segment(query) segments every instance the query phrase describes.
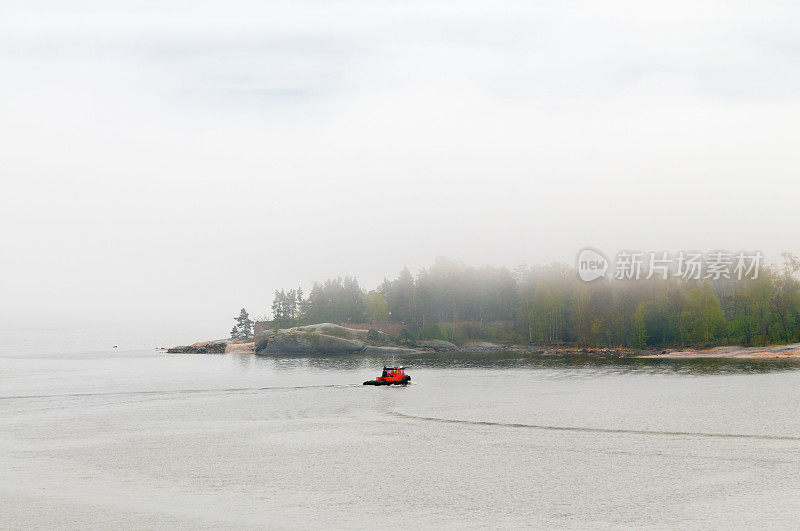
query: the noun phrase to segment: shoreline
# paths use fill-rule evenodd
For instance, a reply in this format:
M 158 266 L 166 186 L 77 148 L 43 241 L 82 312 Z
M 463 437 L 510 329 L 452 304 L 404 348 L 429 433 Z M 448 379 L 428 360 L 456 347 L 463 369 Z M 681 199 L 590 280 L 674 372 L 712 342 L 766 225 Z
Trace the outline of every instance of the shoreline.
M 198 342 L 190 345 L 168 348 L 167 353 L 212 354 L 302 355 L 328 354 L 347 355 L 390 355 L 445 353 L 517 353 L 550 356 L 558 355 L 642 359 L 800 359 L 800 343 L 759 347 L 746 347 L 735 345 L 698 349 L 693 347 L 678 349 L 640 349 L 624 347 L 582 347 L 559 345 L 541 345 L 503 344 L 480 340 L 472 340 L 460 345 L 444 340 L 422 340 L 413 345 L 401 344 L 386 334 L 370 330 L 353 329 L 330 323 L 321 323 L 285 329 L 262 331 L 256 334 L 252 342 L 228 339 L 222 339 Z
M 773 345 L 761 347 L 724 346 L 705 349 L 692 349 L 674 350 L 657 354 L 636 356 L 643 359 L 760 359 L 800 359 L 800 343 L 782 345 Z
M 161 349 L 169 354 L 249 354 L 263 356 L 295 356 L 334 355 L 357 356 L 446 354 L 500 354 L 517 353 L 527 355 L 556 356 L 582 356 L 594 358 L 608 358 L 654 360 L 727 359 L 755 360 L 800 359 L 800 344 L 778 345 L 759 347 L 726 346 L 701 349 L 663 350 L 656 352 L 639 349 L 617 348 L 593 348 L 515 345 L 486 344 L 474 345 L 468 344 L 455 348 L 407 347 L 386 347 L 366 346 L 358 350 L 336 349 L 299 351 L 276 349 L 256 350 L 254 342 L 235 342 L 219 340 L 198 342 L 190 345 Z

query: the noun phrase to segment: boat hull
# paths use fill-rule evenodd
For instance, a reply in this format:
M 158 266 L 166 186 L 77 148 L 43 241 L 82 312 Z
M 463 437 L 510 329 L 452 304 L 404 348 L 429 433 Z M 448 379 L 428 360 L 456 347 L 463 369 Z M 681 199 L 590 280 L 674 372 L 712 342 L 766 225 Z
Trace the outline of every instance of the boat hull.
M 403 380 L 396 381 L 376 380 L 371 380 L 363 382 L 363 385 L 383 386 L 388 385 L 405 385 L 409 384 L 411 379 L 410 376 L 406 376 Z

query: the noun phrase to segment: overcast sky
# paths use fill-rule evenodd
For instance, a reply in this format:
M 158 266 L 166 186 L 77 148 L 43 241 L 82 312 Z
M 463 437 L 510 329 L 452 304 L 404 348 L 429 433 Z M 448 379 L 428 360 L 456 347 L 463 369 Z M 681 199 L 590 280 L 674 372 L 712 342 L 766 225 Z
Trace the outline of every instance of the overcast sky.
M 265 315 L 274 289 L 352 273 L 369 289 L 405 265 L 415 271 L 443 254 L 472 265 L 573 261 L 579 248 L 590 244 L 612 254 L 621 249 L 677 251 L 687 249 L 761 250 L 773 261 L 783 249 L 800 250 L 798 207 L 800 152 L 800 4 L 792 2 L 382 2 L 232 2 L 228 1 L 44 2 L 4 0 L 0 5 L 0 227 L 2 255 L 0 321 L 23 325 L 37 321 L 194 322 L 209 326 L 209 336 L 226 334 L 240 306 Z

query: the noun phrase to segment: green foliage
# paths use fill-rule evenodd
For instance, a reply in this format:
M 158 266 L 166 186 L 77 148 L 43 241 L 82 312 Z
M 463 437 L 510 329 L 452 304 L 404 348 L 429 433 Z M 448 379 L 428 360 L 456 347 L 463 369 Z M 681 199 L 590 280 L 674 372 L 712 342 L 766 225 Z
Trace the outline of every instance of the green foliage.
M 301 287 L 296 290 L 292 289 L 287 291 L 281 290 L 275 291 L 272 306 L 273 321 L 277 327 L 288 327 L 300 325 L 304 309 L 308 304 L 303 298 L 303 293 Z
M 724 314 L 717 296 L 712 292 L 709 284 L 705 283 L 701 287 L 688 290 L 686 296 L 688 307 L 682 314 L 682 319 L 687 329 L 691 331 L 691 336 L 694 342 L 707 344 L 716 337 L 719 331 L 725 323 Z
M 366 309 L 365 296 L 358 284 L 357 278 L 345 276 L 326 280 L 323 284 L 315 283 L 310 292 L 306 310 L 301 317 L 304 322 L 311 323 L 334 322 L 332 323 L 363 322 L 366 316 Z
M 403 328 L 400 332 L 397 338 L 398 343 L 408 346 L 415 346 L 416 342 L 413 335 L 411 333 L 407 328 Z
M 231 338 L 235 340 L 244 340 L 244 341 L 252 339 L 253 335 L 253 321 L 250 320 L 248 312 L 243 308 L 242 308 L 239 315 L 235 318 L 236 324 L 232 329 L 231 334 Z
M 373 329 L 369 329 L 366 336 L 368 344 L 373 345 L 379 345 L 385 343 L 385 337 L 378 331 Z
M 374 323 L 384 323 L 388 321 L 389 314 L 388 311 L 388 304 L 380 292 L 373 290 L 366 294 L 365 299 L 367 316 L 369 322 Z
M 660 344 L 664 343 L 669 334 L 669 320 L 667 315 L 668 309 L 664 302 L 664 298 L 660 296 L 658 300 L 650 300 L 640 303 L 637 307 L 633 315 L 634 333 L 632 344 L 641 348 Z
M 448 338 L 446 334 L 438 324 L 434 323 L 427 323 L 420 329 L 419 338 L 423 340 L 430 339 L 436 339 L 445 340 Z
M 375 324 L 402 323 L 401 341 L 411 345 L 416 338 L 461 341 L 480 339 L 503 342 L 564 343 L 585 346 L 634 346 L 643 348 L 671 345 L 743 344 L 748 345 L 800 341 L 800 284 L 796 277 L 800 269 L 800 258 L 785 252 L 783 265 L 775 269 L 762 269 L 757 278 L 687 281 L 673 278 L 630 281 L 599 280 L 589 283 L 581 282 L 573 269 L 563 264 L 519 267 L 513 271 L 491 267 L 473 268 L 452 260 L 441 258 L 415 276 L 405 267 L 395 279 L 385 279 L 376 291 L 364 292 L 353 277 L 340 277 L 315 284 L 307 300 L 299 289 L 276 292 L 272 313 L 282 326 L 326 322 L 343 323 L 368 321 Z

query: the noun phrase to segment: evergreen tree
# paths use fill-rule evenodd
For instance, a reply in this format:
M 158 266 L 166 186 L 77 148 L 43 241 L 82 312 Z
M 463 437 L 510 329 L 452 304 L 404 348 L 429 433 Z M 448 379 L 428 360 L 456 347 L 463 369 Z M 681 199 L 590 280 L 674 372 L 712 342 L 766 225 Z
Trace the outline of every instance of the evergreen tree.
M 687 293 L 688 308 L 684 313 L 684 317 L 689 327 L 693 332 L 695 340 L 707 343 L 714 338 L 718 330 L 724 323 L 724 314 L 718 298 L 712 291 L 708 283 L 705 283 L 699 288 L 690 289 Z
M 388 321 L 388 304 L 380 293 L 376 291 L 370 291 L 366 296 L 366 302 L 368 318 L 371 323 L 382 323 Z
M 272 306 L 274 319 L 281 326 L 327 322 L 341 323 L 384 322 L 402 323 L 405 340 L 441 337 L 459 340 L 474 338 L 531 343 L 565 343 L 586 346 L 683 346 L 687 344 L 760 344 L 800 341 L 800 259 L 787 252 L 780 268 L 761 268 L 758 275 L 751 274 L 740 279 L 686 280 L 680 278 L 629 280 L 602 279 L 589 283 L 582 282 L 572 268 L 563 264 L 518 267 L 514 271 L 491 267 L 473 268 L 456 261 L 443 258 L 414 275 L 405 267 L 395 279 L 385 279 L 378 289 L 365 293 L 354 277 L 338 277 L 314 284 L 306 299 L 301 289 L 276 291 Z
M 247 340 L 253 338 L 253 322 L 250 320 L 248 312 L 243 308 L 242 308 L 238 317 L 235 318 L 236 324 L 232 329 L 231 334 L 232 339 L 239 340 Z

